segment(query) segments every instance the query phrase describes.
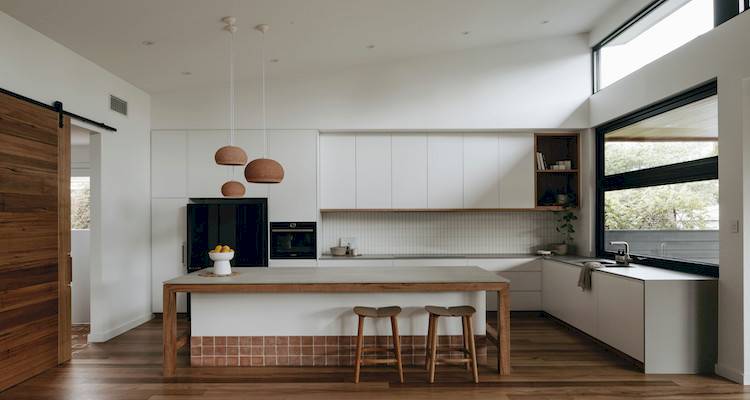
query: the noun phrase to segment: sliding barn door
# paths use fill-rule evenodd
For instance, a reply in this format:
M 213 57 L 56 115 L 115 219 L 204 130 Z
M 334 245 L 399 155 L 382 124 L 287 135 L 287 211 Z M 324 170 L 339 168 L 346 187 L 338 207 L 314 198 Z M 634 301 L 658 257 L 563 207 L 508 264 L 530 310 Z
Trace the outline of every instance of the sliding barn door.
M 7 388 L 70 359 L 70 191 L 69 163 L 70 127 L 69 120 L 64 120 L 64 128 L 60 128 L 59 115 L 53 111 L 0 93 L 0 391 Z

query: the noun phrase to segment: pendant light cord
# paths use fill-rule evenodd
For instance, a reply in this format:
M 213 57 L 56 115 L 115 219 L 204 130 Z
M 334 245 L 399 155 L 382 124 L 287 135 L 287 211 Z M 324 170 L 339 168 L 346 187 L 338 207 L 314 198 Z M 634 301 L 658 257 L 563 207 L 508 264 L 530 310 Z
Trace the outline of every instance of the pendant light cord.
M 266 63 L 265 58 L 265 32 L 261 32 L 262 34 L 261 59 L 261 63 L 262 85 L 261 89 L 262 97 L 262 126 L 264 138 L 264 158 L 267 158 L 268 154 L 268 139 L 266 121 L 266 88 L 265 67 Z

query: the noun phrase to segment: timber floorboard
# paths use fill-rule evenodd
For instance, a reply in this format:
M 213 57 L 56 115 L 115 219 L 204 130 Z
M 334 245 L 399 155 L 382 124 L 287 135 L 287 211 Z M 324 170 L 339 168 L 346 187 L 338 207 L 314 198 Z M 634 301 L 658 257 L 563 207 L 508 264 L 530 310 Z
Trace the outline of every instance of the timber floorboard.
M 520 399 L 611 399 L 634 398 L 659 399 L 750 399 L 750 390 L 715 376 L 677 375 L 645 375 L 629 363 L 604 349 L 589 339 L 549 319 L 538 315 L 523 314 L 512 317 L 512 375 L 500 377 L 492 366 L 496 365 L 496 352 L 490 345 L 488 365 L 480 365 L 480 384 L 471 384 L 471 376 L 461 367 L 438 366 L 435 384 L 427 384 L 425 369 L 413 367 L 405 370 L 406 384 L 399 384 L 396 369 L 383 367 L 364 367 L 360 384 L 353 384 L 353 368 L 299 367 L 189 368 L 187 350 L 179 350 L 177 377 L 163 379 L 161 367 L 161 320 L 152 320 L 106 343 L 92 343 L 74 355 L 72 361 L 35 377 L 0 394 L 2 400 L 50 399 L 217 400 L 261 399 Z M 185 322 L 180 320 L 180 327 L 185 328 Z

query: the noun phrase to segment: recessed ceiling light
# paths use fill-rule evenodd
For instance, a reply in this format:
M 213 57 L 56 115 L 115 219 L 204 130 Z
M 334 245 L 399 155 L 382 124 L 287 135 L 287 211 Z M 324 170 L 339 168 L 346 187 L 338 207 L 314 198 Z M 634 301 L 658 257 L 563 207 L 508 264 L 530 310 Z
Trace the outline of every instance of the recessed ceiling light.
M 145 46 L 151 46 L 155 44 L 155 42 L 154 41 L 146 40 L 144 41 L 142 41 L 141 44 Z
M 182 72 L 181 73 L 181 74 L 187 76 L 191 75 L 193 74 L 189 71 L 184 71 Z
M 541 24 L 547 24 L 551 21 L 547 20 L 543 20 L 542 22 L 541 20 Z
M 470 35 L 471 32 L 469 31 L 464 31 L 463 30 L 462 35 L 466 36 Z
M 367 45 L 366 48 L 369 49 L 374 49 L 376 46 L 373 44 L 369 44 L 371 45 Z
M 279 61 L 279 59 L 271 59 L 270 62 L 273 63 L 278 63 Z

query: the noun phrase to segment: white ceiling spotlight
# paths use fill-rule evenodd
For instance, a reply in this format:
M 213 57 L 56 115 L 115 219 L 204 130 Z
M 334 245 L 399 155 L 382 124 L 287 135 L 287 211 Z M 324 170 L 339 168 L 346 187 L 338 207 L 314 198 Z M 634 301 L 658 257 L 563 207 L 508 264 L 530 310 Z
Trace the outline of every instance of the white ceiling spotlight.
M 376 46 L 373 44 L 369 44 L 371 45 L 367 45 L 366 48 L 369 49 L 374 49 Z
M 145 40 L 141 42 L 142 45 L 147 46 L 151 46 L 155 44 L 155 41 Z
M 260 24 L 255 27 L 255 30 L 261 33 L 263 38 L 261 52 L 261 93 L 262 115 L 262 124 L 264 139 L 264 154 L 263 158 L 256 159 L 247 164 L 244 173 L 247 181 L 253 183 L 271 184 L 280 183 L 284 177 L 284 170 L 280 163 L 272 159 L 268 158 L 268 136 L 266 126 L 266 86 L 265 71 L 266 67 L 265 48 L 265 34 L 271 28 L 266 24 Z
M 232 166 L 232 176 L 234 176 L 234 166 L 244 166 L 247 162 L 247 156 L 245 151 L 241 148 L 234 145 L 234 139 L 236 127 L 236 105 L 234 81 L 234 35 L 237 31 L 236 18 L 231 16 L 221 19 L 225 24 L 224 30 L 230 33 L 229 48 L 229 111 L 230 133 L 229 137 L 230 141 L 229 145 L 221 147 L 215 154 L 215 160 L 217 164 L 222 165 Z M 242 183 L 233 179 L 224 183 L 221 188 L 221 193 L 226 197 L 242 197 L 245 193 L 245 188 Z

